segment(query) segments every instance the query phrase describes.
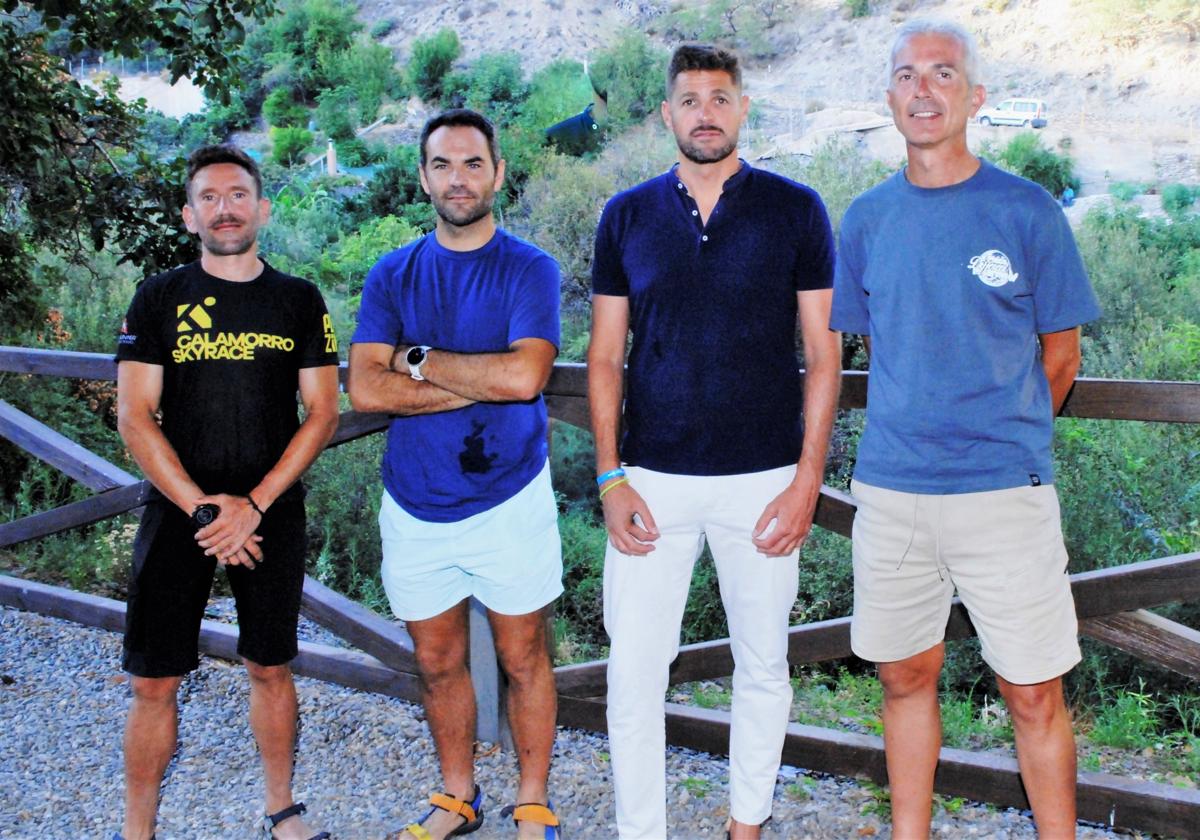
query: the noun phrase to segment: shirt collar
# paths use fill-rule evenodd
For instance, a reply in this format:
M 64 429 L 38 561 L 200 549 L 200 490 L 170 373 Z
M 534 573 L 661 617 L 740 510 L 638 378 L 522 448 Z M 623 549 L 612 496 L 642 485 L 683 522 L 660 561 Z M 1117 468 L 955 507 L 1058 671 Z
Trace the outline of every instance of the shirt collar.
M 754 168 L 744 159 L 739 158 L 739 169 L 724 182 L 722 188 L 722 194 L 730 193 L 745 183 Z M 676 190 L 683 183 L 679 178 L 677 172 L 680 163 L 676 162 L 672 165 L 667 174 Z M 688 189 L 683 184 L 683 190 Z

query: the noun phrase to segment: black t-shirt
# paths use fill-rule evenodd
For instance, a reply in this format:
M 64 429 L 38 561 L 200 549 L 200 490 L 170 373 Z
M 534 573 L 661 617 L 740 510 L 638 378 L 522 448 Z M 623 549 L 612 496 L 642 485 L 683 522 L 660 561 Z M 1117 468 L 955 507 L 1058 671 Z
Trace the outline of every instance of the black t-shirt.
M 117 361 L 135 361 L 163 366 L 162 429 L 190 477 L 207 493 L 247 494 L 276 463 L 299 427 L 298 406 L 299 369 L 338 364 L 336 337 L 321 294 L 313 283 L 280 273 L 266 264 L 260 276 L 249 282 L 231 282 L 207 274 L 197 262 L 149 278 L 138 287 L 118 338 Z

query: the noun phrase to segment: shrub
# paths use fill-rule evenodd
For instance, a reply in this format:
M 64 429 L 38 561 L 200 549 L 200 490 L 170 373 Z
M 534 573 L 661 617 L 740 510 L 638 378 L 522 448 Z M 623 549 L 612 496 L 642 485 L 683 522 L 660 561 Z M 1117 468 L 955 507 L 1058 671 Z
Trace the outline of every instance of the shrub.
M 403 92 L 401 75 L 396 68 L 392 51 L 383 45 L 361 39 L 346 50 L 329 56 L 326 60 L 331 75 L 338 79 L 338 84 L 351 89 L 355 110 L 353 117 L 360 124 L 369 124 L 375 120 L 385 96 L 401 96 Z
M 339 293 L 352 296 L 360 293 L 367 274 L 381 256 L 418 238 L 423 232 L 396 216 L 387 216 L 366 222 L 352 234 L 341 239 L 320 258 L 319 278 L 323 286 L 336 288 Z
M 891 172 L 883 163 L 867 158 L 853 143 L 836 137 L 831 137 L 815 150 L 811 159 L 806 161 L 798 157 L 783 159 L 772 167 L 779 173 L 804 183 L 817 191 L 824 202 L 835 231 L 839 229 L 842 217 L 852 201 L 863 192 L 886 178 Z
M 534 129 L 543 130 L 582 111 L 593 98 L 592 88 L 582 64 L 573 60 L 559 59 L 537 71 L 532 77 L 528 85 L 528 95 L 521 104 L 519 120 L 522 124 Z
M 1181 184 L 1171 184 L 1164 187 L 1162 191 L 1162 203 L 1164 211 L 1173 218 L 1182 217 L 1189 211 L 1200 196 L 1200 187 Z
M 420 185 L 418 173 L 419 150 L 417 146 L 407 144 L 394 147 L 369 183 L 365 192 L 348 204 L 353 219 L 360 223 L 369 219 L 387 216 L 403 216 L 413 220 L 419 219 L 423 222 L 419 225 L 424 231 L 432 228 L 433 211 Z
M 528 89 L 524 81 L 520 56 L 512 52 L 483 54 L 465 71 L 448 75 L 445 80 L 443 97 L 448 107 L 468 107 L 484 113 L 498 123 L 505 123 L 514 113 L 516 104 L 527 96 Z
M 362 140 L 356 137 L 335 141 L 335 147 L 339 166 L 352 167 L 361 167 L 369 163 L 370 154 L 367 144 Z
M 461 47 L 457 34 L 453 29 L 444 28 L 428 38 L 419 38 L 413 41 L 412 53 L 407 66 L 408 79 L 419 96 L 426 101 L 432 102 L 442 98 L 443 82 L 453 63 L 459 56 Z
M 859 18 L 868 16 L 870 13 L 870 0 L 844 0 L 844 7 L 851 18 Z
M 527 183 L 519 208 L 521 215 L 520 226 L 533 242 L 556 258 L 563 276 L 563 303 L 568 306 L 586 304 L 590 290 L 590 277 L 596 224 L 606 201 L 617 190 L 612 178 L 602 175 L 592 163 L 555 154 L 548 162 L 542 174 Z
M 271 129 L 270 133 L 272 144 L 272 158 L 275 163 L 284 166 L 293 166 L 302 162 L 305 154 L 311 146 L 314 138 L 312 132 L 300 127 L 277 127 Z
M 312 277 L 321 254 L 349 226 L 349 221 L 339 210 L 337 201 L 321 179 L 306 183 L 298 179 L 293 179 L 274 193 L 270 224 L 259 231 L 260 250 L 269 255 L 276 268 Z
M 1054 196 L 1060 196 L 1068 185 L 1078 192 L 1080 180 L 1075 176 L 1073 160 L 1066 154 L 1059 154 L 1045 147 L 1039 136 L 1031 132 L 1022 132 L 1012 139 L 999 153 L 997 161 L 1004 168 L 1016 174 L 1038 183 Z
M 639 32 L 627 31 L 614 45 L 593 54 L 590 73 L 596 88 L 607 96 L 608 110 L 612 127 L 616 129 L 627 127 L 642 120 L 655 111 L 664 97 L 665 77 L 668 56 L 666 52 L 652 43 L 647 36 Z
M 1130 202 L 1139 195 L 1143 194 L 1147 190 L 1144 184 L 1133 182 L 1115 182 L 1109 185 L 1109 192 L 1114 198 L 1123 203 Z
M 318 97 L 315 115 L 318 128 L 325 133 L 327 137 L 336 141 L 343 141 L 353 139 L 355 135 L 355 126 L 353 120 L 354 111 L 352 105 L 354 98 L 353 92 L 348 86 L 339 87 L 324 91 Z
M 375 39 L 382 39 L 391 33 L 395 28 L 397 24 L 395 20 L 391 18 L 385 18 L 377 21 L 373 24 L 370 30 L 370 36 Z
M 271 126 L 280 127 L 304 126 L 307 122 L 309 112 L 295 98 L 293 90 L 288 87 L 276 87 L 267 97 L 262 106 L 262 113 L 264 117 Z

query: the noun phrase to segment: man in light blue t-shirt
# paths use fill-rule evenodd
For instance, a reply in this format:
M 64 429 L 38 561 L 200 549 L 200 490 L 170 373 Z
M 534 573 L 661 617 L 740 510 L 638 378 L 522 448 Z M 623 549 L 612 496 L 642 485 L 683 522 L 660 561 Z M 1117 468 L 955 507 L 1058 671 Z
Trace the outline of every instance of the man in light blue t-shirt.
M 853 534 L 855 593 L 852 644 L 855 654 L 877 663 L 884 692 L 883 722 L 896 837 L 927 837 L 940 736 L 937 690 L 951 598 L 956 590 L 970 613 L 987 663 L 994 671 L 1014 724 L 1020 770 L 1041 836 L 1074 836 L 1075 750 L 1060 678 L 1081 658 L 1051 460 L 1052 421 L 1064 402 L 1080 366 L 1079 325 L 1099 317 L 1099 309 L 1061 209 L 1044 189 L 976 158 L 967 148 L 966 123 L 984 102 L 974 41 L 960 26 L 921 19 L 902 26 L 892 46 L 888 101 L 907 146 L 908 167 L 854 201 L 842 224 L 831 328 L 867 336 L 871 358 L 866 427 L 859 447 L 852 490 L 858 505 Z
M 492 124 L 475 112 L 461 109 L 445 112 L 427 122 L 420 137 L 420 179 L 438 214 L 436 231 L 380 259 L 367 277 L 350 357 L 349 395 L 355 410 L 393 413 L 382 470 L 385 490 L 379 519 L 383 546 L 382 578 L 391 606 L 412 635 L 428 722 L 438 752 L 445 791 L 430 797 L 431 811 L 399 833 L 400 840 L 422 840 L 467 834 L 483 824 L 483 795 L 475 782 L 473 749 L 476 709 L 467 660 L 468 597 L 474 596 L 487 607 L 499 661 L 508 678 L 510 721 L 521 770 L 515 806 L 504 811 L 518 822 L 520 837 L 557 838 L 557 819 L 548 805 L 547 780 L 556 719 L 555 687 L 545 636 L 545 607 L 562 593 L 561 545 L 547 459 L 547 412 L 540 394 L 550 376 L 559 341 L 559 270 L 549 255 L 497 228 L 490 211 L 505 170 Z

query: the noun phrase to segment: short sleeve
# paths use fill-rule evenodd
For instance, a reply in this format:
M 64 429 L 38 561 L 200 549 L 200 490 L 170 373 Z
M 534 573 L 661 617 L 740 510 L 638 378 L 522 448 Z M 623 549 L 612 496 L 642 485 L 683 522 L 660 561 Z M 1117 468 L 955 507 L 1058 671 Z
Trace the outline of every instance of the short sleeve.
M 1035 325 L 1038 333 L 1050 333 L 1068 329 L 1100 318 L 1101 310 L 1085 269 L 1068 222 L 1056 203 L 1047 196 L 1048 207 L 1037 219 L 1033 228 L 1034 251 L 1031 256 L 1035 271 L 1033 290 Z
M 320 291 L 313 284 L 305 283 L 310 295 L 303 332 L 304 342 L 301 351 L 300 368 L 318 367 L 338 364 L 338 345 L 331 318 Z
M 377 343 L 395 345 L 400 341 L 403 325 L 388 288 L 391 276 L 387 256 L 376 263 L 369 273 L 364 284 L 356 329 L 351 343 Z
M 807 291 L 827 289 L 833 285 L 834 277 L 834 245 L 831 225 L 824 204 L 816 193 L 809 190 L 804 190 L 809 199 L 805 235 L 801 241 L 807 243 L 799 251 L 794 277 L 795 291 Z
M 139 285 L 121 326 L 117 341 L 116 361 L 134 361 L 165 366 L 170 361 L 168 348 L 164 345 L 160 329 L 163 319 L 160 307 L 155 305 L 157 284 L 147 281 Z
M 859 335 L 868 335 L 870 325 L 867 296 L 863 281 L 864 265 L 862 239 L 853 206 L 844 218 L 841 230 L 836 263 L 830 327 L 836 330 Z
M 596 232 L 592 273 L 592 294 L 628 297 L 629 293 L 629 281 L 623 266 L 618 227 L 618 211 L 610 199 L 603 212 Z
M 539 338 L 551 342 L 557 348 L 560 344 L 560 328 L 559 309 L 561 278 L 557 263 L 548 255 L 540 254 L 531 260 L 522 277 L 513 307 L 508 330 L 508 340 L 510 344 L 522 338 Z

